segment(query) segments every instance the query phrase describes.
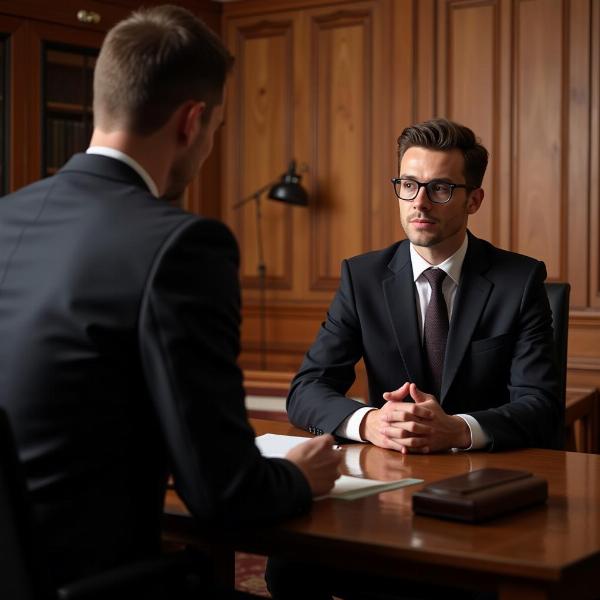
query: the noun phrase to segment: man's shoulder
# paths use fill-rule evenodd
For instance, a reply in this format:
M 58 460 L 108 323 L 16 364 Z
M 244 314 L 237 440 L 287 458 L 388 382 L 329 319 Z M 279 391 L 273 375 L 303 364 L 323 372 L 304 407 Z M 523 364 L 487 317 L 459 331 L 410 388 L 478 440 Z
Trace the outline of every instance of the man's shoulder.
M 497 286 L 497 290 L 503 290 L 507 293 L 530 285 L 533 280 L 540 284 L 546 279 L 547 273 L 545 265 L 542 261 L 526 255 L 496 247 L 489 242 L 475 238 L 471 238 L 469 248 L 463 269 L 471 273 L 476 272 Z
M 345 261 L 353 268 L 364 268 L 375 269 L 379 267 L 387 269 L 387 267 L 390 262 L 398 252 L 404 250 L 408 251 L 409 244 L 408 240 L 401 240 L 385 248 L 371 251 L 350 257 Z
M 497 247 L 488 241 L 472 236 L 469 243 L 472 245 L 475 253 L 485 256 L 489 260 L 491 267 L 503 268 L 507 268 L 511 267 L 525 269 L 532 269 L 543 263 L 534 257 Z

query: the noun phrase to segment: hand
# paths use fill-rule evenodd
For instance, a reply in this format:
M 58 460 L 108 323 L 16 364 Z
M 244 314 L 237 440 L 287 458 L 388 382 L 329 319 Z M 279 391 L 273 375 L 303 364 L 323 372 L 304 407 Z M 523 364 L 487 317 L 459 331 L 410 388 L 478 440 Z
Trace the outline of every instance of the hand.
M 470 431 L 465 421 L 459 417 L 446 414 L 434 396 L 420 391 L 412 382 L 408 387 L 408 392 L 414 401 L 414 404 L 403 402 L 403 409 L 399 411 L 397 407 L 394 411 L 389 411 L 385 414 L 389 422 L 381 427 L 380 433 L 385 439 L 392 440 L 395 445 L 399 444 L 403 453 L 411 452 L 424 453 L 440 451 L 444 451 L 454 447 L 459 448 L 468 448 L 471 443 Z M 428 410 L 429 418 L 426 425 L 422 424 L 422 415 L 417 423 L 420 427 L 406 425 L 407 414 L 421 415 L 424 410 Z M 398 398 L 404 393 L 399 390 L 384 394 L 384 398 L 390 402 L 396 403 Z
M 339 466 L 342 459 L 342 452 L 333 449 L 334 439 L 329 433 L 311 439 L 293 448 L 287 453 L 286 458 L 295 464 L 304 474 L 311 488 L 313 497 L 321 496 L 328 493 L 333 487 L 340 474 Z
M 365 418 L 365 430 L 366 438 L 375 445 L 404 453 L 413 452 L 422 453 L 437 452 L 454 448 L 468 448 L 471 444 L 471 434 L 465 421 L 459 417 L 446 414 L 434 396 L 424 393 L 413 383 L 406 383 L 396 390 L 382 394 L 387 403 L 383 408 L 368 413 Z M 414 404 L 404 400 L 409 396 L 414 400 Z M 366 421 L 371 414 L 371 420 Z
M 403 442 L 404 438 L 413 440 L 418 436 L 431 433 L 431 421 L 434 415 L 428 406 L 404 402 L 409 395 L 411 383 L 407 382 L 395 391 L 384 393 L 383 397 L 387 402 L 381 409 L 373 410 L 367 413 L 361 424 L 360 433 L 361 437 L 379 447 L 406 453 L 407 446 Z

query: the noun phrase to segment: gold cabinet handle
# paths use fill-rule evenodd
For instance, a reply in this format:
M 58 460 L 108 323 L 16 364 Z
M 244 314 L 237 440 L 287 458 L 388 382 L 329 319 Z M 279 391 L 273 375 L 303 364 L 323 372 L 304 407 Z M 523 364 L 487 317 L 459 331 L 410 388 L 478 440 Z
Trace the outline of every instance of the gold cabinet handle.
M 101 15 L 93 11 L 79 10 L 77 13 L 77 19 L 81 22 L 87 24 L 98 24 L 101 20 Z

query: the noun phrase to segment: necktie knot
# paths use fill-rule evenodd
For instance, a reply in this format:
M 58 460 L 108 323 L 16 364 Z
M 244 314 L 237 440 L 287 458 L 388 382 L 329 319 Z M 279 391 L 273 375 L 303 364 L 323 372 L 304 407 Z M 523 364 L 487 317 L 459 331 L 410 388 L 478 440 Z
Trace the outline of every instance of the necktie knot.
M 440 269 L 429 268 L 423 272 L 424 277 L 426 278 L 429 283 L 434 293 L 438 290 L 441 289 L 443 282 L 447 275 L 444 270 Z

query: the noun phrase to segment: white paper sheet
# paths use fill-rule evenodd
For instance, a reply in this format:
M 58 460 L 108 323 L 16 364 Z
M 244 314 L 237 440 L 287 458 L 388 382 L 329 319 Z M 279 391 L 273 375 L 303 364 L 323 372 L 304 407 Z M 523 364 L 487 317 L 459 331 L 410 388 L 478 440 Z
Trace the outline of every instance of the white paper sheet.
M 268 433 L 255 438 L 256 445 L 263 456 L 271 458 L 283 458 L 287 453 L 290 450 L 301 443 L 308 441 L 311 438 L 296 436 L 292 436 L 273 434 Z
M 318 498 L 318 500 L 329 497 L 347 500 L 351 500 L 423 482 L 422 479 L 407 478 L 393 481 L 383 481 L 342 475 L 336 482 L 334 487 L 329 494 Z M 257 447 L 263 456 L 273 458 L 283 458 L 289 450 L 301 443 L 305 442 L 308 438 L 297 436 L 290 436 L 274 434 L 265 434 L 255 438 Z

